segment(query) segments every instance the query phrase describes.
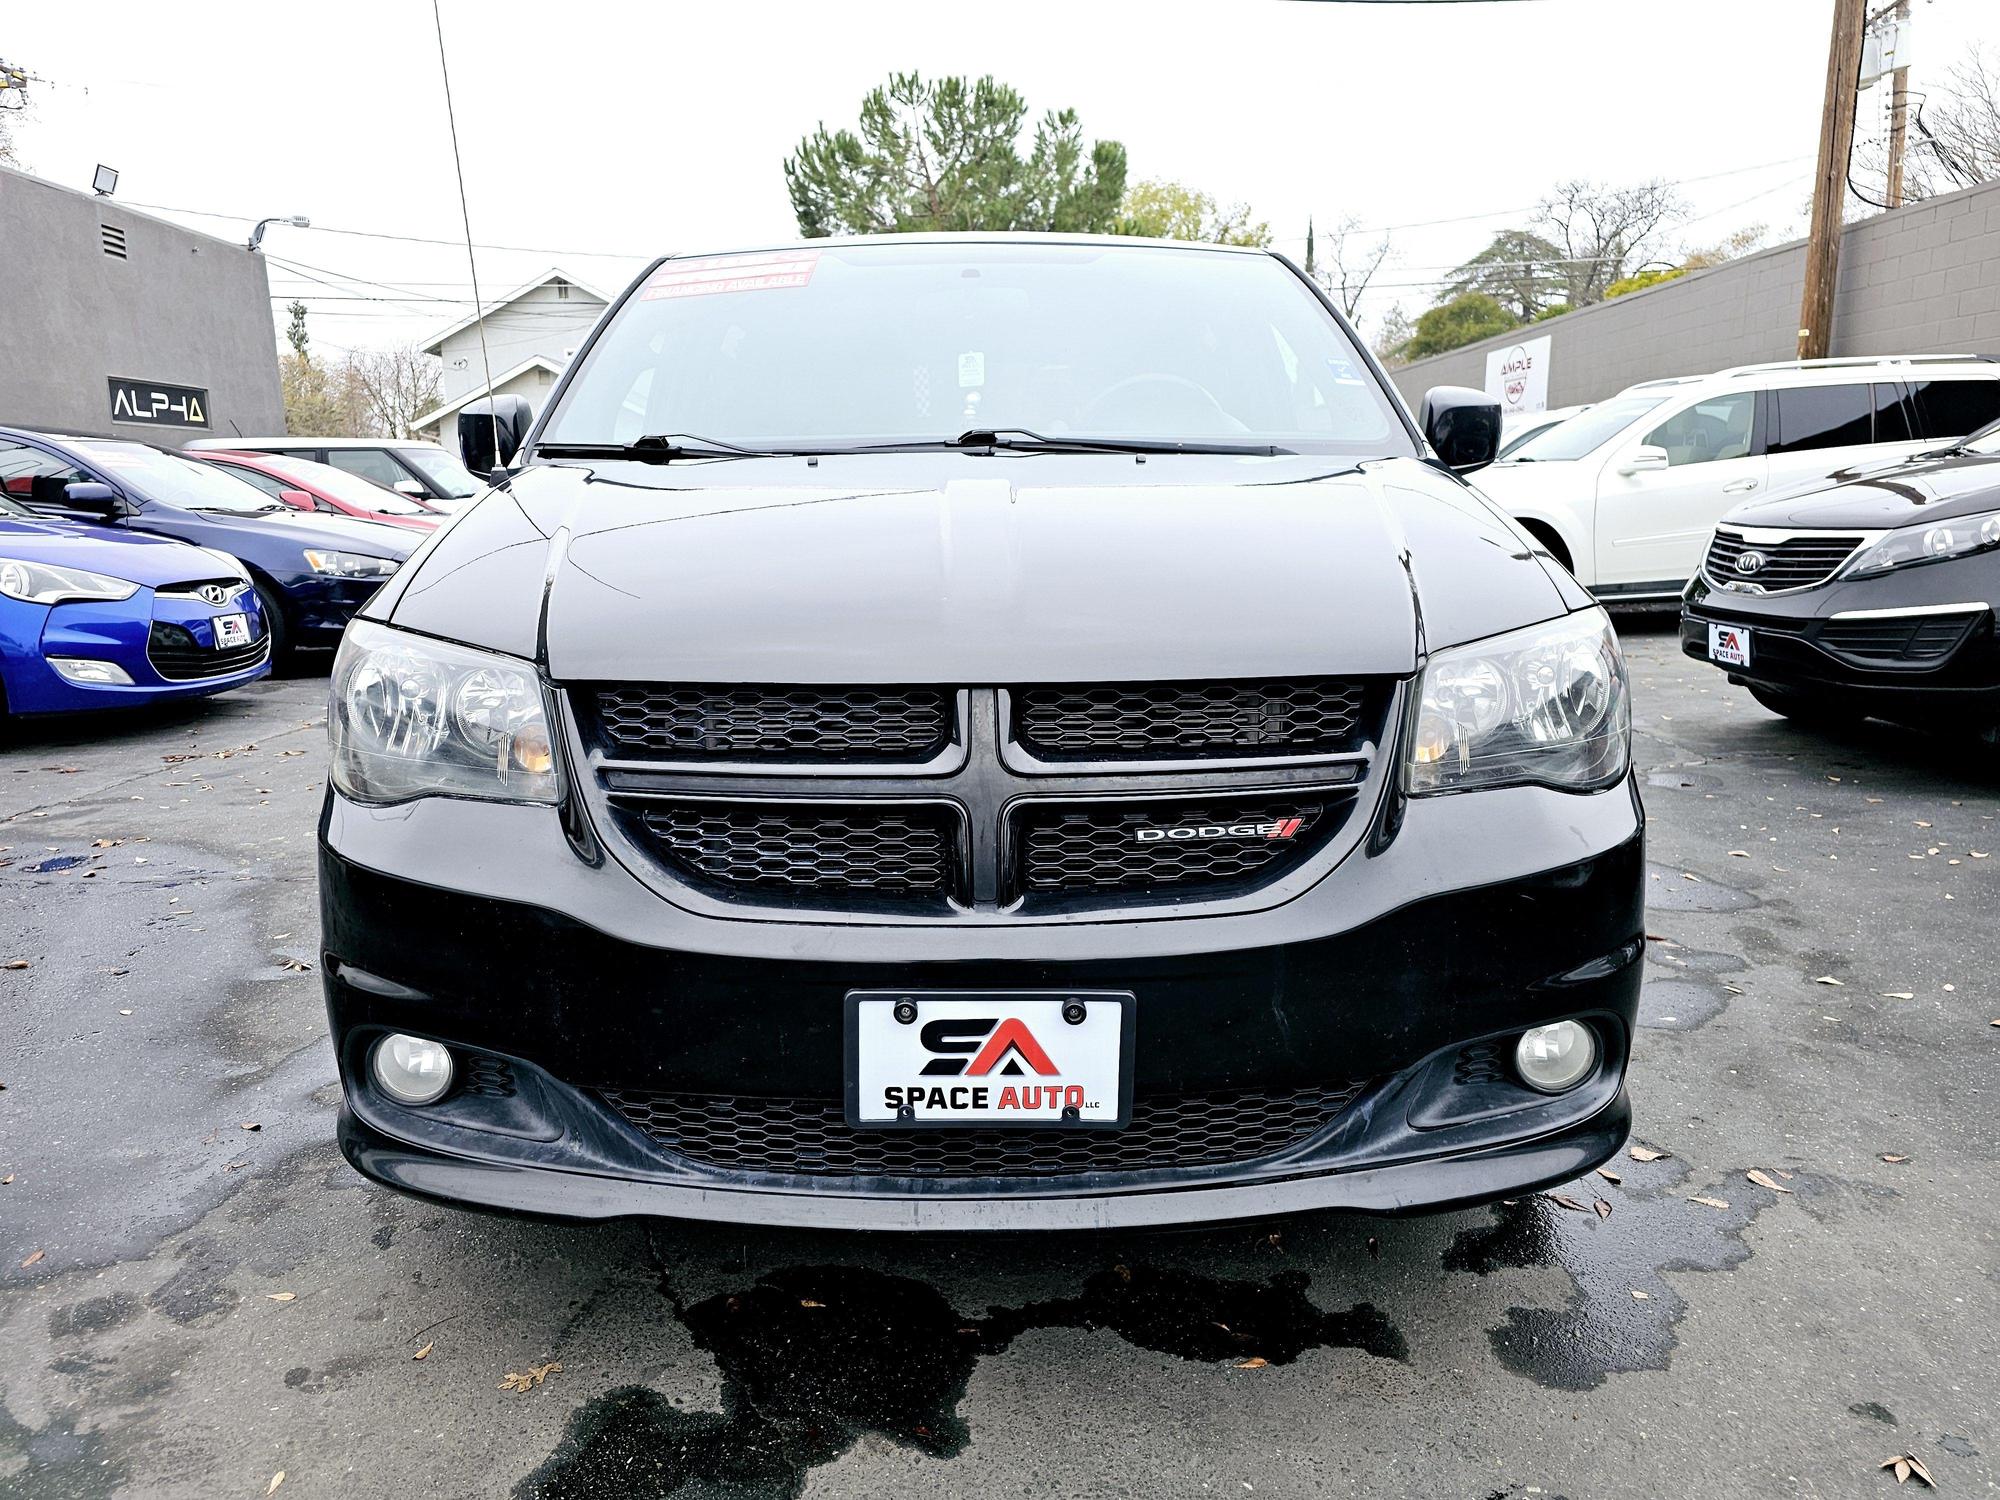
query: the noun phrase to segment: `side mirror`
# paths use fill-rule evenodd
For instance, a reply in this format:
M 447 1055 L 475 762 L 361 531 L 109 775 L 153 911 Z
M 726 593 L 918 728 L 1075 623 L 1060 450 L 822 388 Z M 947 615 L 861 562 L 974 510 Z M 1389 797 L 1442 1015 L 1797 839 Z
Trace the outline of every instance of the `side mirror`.
M 281 488 L 277 496 L 283 503 L 298 509 L 310 511 L 315 509 L 314 498 L 309 492 L 294 488 Z
M 116 491 L 108 484 L 91 481 L 73 481 L 64 486 L 65 505 L 99 519 L 110 520 L 123 514 L 123 506 Z
M 499 395 L 469 403 L 458 415 L 458 441 L 462 462 L 474 475 L 486 475 L 505 467 L 520 449 L 532 422 L 531 408 L 524 397 Z
M 1445 465 L 1461 475 L 1492 464 L 1501 445 L 1501 404 L 1482 391 L 1458 386 L 1440 386 L 1427 390 L 1420 407 L 1420 424 L 1427 440 Z
M 396 482 L 393 486 L 394 491 L 407 497 L 421 501 L 427 497 L 428 492 L 425 486 L 418 481 L 411 479 L 404 479 Z
M 1650 445 L 1641 445 L 1619 466 L 1618 471 L 1621 475 L 1629 476 L 1641 473 L 1664 470 L 1670 466 L 1670 456 L 1664 447 Z

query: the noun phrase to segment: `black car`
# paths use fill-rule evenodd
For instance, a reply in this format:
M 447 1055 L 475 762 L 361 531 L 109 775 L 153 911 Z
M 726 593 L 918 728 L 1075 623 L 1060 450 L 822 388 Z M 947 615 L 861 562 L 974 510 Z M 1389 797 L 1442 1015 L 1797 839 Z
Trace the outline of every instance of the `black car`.
M 1995 642 L 1995 610 L 2000 607 L 2000 422 L 1957 445 L 1893 464 L 1838 474 L 1822 485 L 1737 508 L 1720 524 L 1683 604 L 1681 636 L 1684 652 L 1722 667 L 1766 707 L 1807 724 L 1852 723 L 1871 716 L 1949 732 L 1972 731 L 2000 741 L 2000 645 Z
M 443 1200 L 574 1218 L 638 1214 L 889 1229 L 1084 1227 L 1219 1219 L 1330 1205 L 1396 1211 L 1493 1198 L 1576 1176 L 1619 1149 L 1642 950 L 1642 813 L 1629 765 L 1627 679 L 1607 617 L 1569 576 L 1452 471 L 1491 460 L 1499 409 L 1479 392 L 1433 391 L 1421 432 L 1338 313 L 1294 265 L 1260 250 L 1062 237 L 877 238 L 656 262 L 625 292 L 526 434 L 511 404 L 466 424 L 469 467 L 512 471 L 385 587 L 350 630 L 335 668 L 321 870 L 326 994 L 345 1095 L 339 1131 L 349 1161 L 377 1181 Z

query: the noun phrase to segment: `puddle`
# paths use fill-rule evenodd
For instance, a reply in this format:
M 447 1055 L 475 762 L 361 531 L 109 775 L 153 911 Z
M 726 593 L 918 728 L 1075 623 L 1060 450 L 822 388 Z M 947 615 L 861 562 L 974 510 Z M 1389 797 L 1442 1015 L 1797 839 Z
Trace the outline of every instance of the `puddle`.
M 722 1379 L 720 1411 L 682 1411 L 651 1388 L 629 1386 L 608 1392 L 575 1411 L 559 1448 L 515 1492 L 525 1500 L 581 1500 L 616 1494 L 697 1494 L 768 1500 L 799 1495 L 809 1470 L 835 1460 L 866 1432 L 941 1459 L 957 1455 L 971 1436 L 957 1409 L 976 1362 L 1034 1328 L 1104 1329 L 1140 1347 L 1206 1363 L 1257 1358 L 1284 1365 L 1312 1348 L 1352 1347 L 1382 1358 L 1405 1359 L 1402 1334 L 1368 1303 L 1328 1314 L 1309 1302 L 1305 1275 L 1280 1276 L 1264 1283 L 1228 1281 L 1141 1266 L 1117 1266 L 1090 1276 L 1077 1296 L 962 1318 L 935 1288 L 911 1279 L 852 1267 L 800 1267 L 774 1272 L 744 1291 L 713 1296 L 679 1311 L 692 1336 L 715 1357 Z
M 88 863 L 90 857 L 83 855 L 63 855 L 50 857 L 24 867 L 27 873 L 53 873 L 71 869 Z
M 1689 1188 L 1670 1161 L 1645 1167 L 1621 1160 L 1613 1168 L 1626 1178 L 1622 1188 L 1593 1176 L 1560 1191 L 1587 1204 L 1593 1195 L 1612 1205 L 1610 1218 L 1571 1211 L 1540 1195 L 1495 1206 L 1491 1224 L 1460 1232 L 1442 1258 L 1445 1269 L 1484 1276 L 1506 1268 L 1560 1266 L 1575 1283 L 1563 1308 L 1510 1307 L 1505 1324 L 1488 1332 L 1501 1365 L 1550 1389 L 1581 1391 L 1601 1386 L 1613 1374 L 1666 1369 L 1686 1303 L 1662 1273 L 1731 1270 L 1751 1254 L 1742 1236 L 1754 1218 L 1780 1201 L 1790 1208 L 1825 1190 L 1826 1182 L 1797 1173 L 1784 1199 L 1746 1181 L 1741 1170 L 1724 1175 L 1720 1187 Z M 1688 1201 L 1692 1191 L 1728 1202 L 1722 1210 Z
M 73 1414 L 55 1413 L 41 1429 L 27 1429 L 0 1407 L 0 1455 L 25 1461 L 23 1467 L 0 1469 L 0 1500 L 46 1500 L 53 1495 L 72 1500 L 105 1500 L 124 1491 L 125 1477 L 122 1467 L 111 1460 L 102 1433 L 78 1431 Z

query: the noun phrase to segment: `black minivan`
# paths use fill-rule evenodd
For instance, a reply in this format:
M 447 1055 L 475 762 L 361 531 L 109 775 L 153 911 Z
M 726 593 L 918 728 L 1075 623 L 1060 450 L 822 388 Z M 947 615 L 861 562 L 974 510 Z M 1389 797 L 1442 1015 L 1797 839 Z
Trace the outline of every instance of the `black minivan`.
M 1575 1177 L 1616 1152 L 1630 1125 L 1625 1079 L 1642 964 L 1642 816 L 1630 764 L 1626 671 L 1608 618 L 1562 568 L 1458 476 L 1492 459 L 1500 413 L 1480 392 L 1432 391 L 1419 426 L 1334 307 L 1295 265 L 1261 250 L 1102 238 L 967 235 L 871 238 L 657 261 L 610 308 L 531 429 L 502 400 L 471 468 L 506 465 L 494 488 L 397 574 L 348 631 L 334 674 L 321 869 L 326 994 L 344 1090 L 340 1141 L 363 1174 L 430 1198 L 571 1218 L 643 1215 L 900 1230 L 1094 1227 L 1212 1220 L 1318 1207 L 1406 1210 L 1488 1199 Z

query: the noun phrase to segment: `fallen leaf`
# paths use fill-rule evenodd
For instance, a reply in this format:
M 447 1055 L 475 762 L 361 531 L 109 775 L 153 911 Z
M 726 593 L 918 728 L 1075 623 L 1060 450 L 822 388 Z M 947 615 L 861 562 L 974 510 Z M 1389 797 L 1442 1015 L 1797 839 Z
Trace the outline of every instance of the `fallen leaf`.
M 1931 822 L 1919 820 L 1915 822 L 1915 826 L 1919 828 L 1929 828 L 1933 826 Z
M 1914 1474 L 1926 1487 L 1937 1488 L 1936 1482 L 1922 1461 L 1913 1454 L 1906 1453 L 1891 1456 L 1878 1464 L 1878 1469 L 1893 1469 L 1899 1486 Z
M 1901 1154 L 1883 1154 L 1880 1159 L 1886 1163 L 1895 1164 L 1907 1163 L 1911 1158 L 1907 1155 Z
M 1819 984 L 1837 987 L 1844 987 L 1844 982 L 1830 975 L 1816 977 L 1813 982 Z
M 1576 1212 L 1590 1212 L 1588 1206 L 1574 1198 L 1560 1193 L 1549 1192 L 1542 1195 L 1564 1208 Z
M 1371 1236 L 1367 1240 L 1367 1247 L 1372 1259 L 1379 1261 L 1381 1254 L 1379 1241 L 1377 1237 Z M 1995 1025 L 2000 1025 L 1997 1021 Z
M 286 1471 L 280 1470 L 275 1472 L 268 1484 L 266 1492 L 267 1497 L 271 1495 L 282 1485 L 286 1478 Z
M 313 968 L 312 963 L 306 960 L 290 956 L 284 956 L 281 960 L 281 967 L 292 972 L 310 972 Z
M 811 1299 L 801 1299 L 799 1304 L 802 1308 L 815 1309 L 825 1308 L 825 1303 Z
M 1690 1201 L 1720 1210 L 1728 1209 L 1730 1205 L 1726 1200 L 1708 1196 L 1696 1195 L 1691 1197 Z
M 45 1250 L 37 1249 L 28 1255 L 20 1264 L 21 1270 L 31 1267 L 42 1260 L 45 1255 Z
M 1915 998 L 1914 992 L 1882 992 L 1882 997 L 1887 998 L 1893 998 L 1901 1000 L 1910 1000 Z
M 1634 1144 L 1629 1147 L 1630 1158 L 1644 1164 L 1671 1157 L 1671 1152 Z
M 1259 1356 L 1254 1356 L 1236 1364 L 1234 1368 L 1247 1370 L 1264 1368 L 1268 1366 L 1269 1362 L 1266 1358 Z
M 30 961 L 17 959 L 0 964 L 0 968 L 8 970 L 25 970 L 31 967 Z
M 1129 1268 L 1122 1264 L 1114 1264 L 1113 1271 L 1121 1280 L 1130 1283 L 1133 1278 L 1133 1274 Z
M 240 1128 L 245 1131 L 252 1132 L 256 1132 L 261 1131 L 261 1122 L 242 1122 Z
M 427 1343 L 412 1355 L 412 1359 L 416 1361 L 422 1361 L 428 1356 L 434 1347 L 434 1343 Z
M 1630 1291 L 1632 1296 L 1635 1300 L 1650 1300 L 1650 1294 L 1639 1290 L 1634 1289 Z
M 1789 1194 L 1794 1190 L 1782 1186 L 1767 1174 L 1760 1170 L 1753 1169 L 1745 1173 L 1747 1179 L 1753 1183 L 1778 1193 Z
M 278 1293 L 266 1294 L 267 1300 L 283 1303 L 291 1302 L 296 1299 L 296 1293 L 287 1291 Z
M 1595 1170 L 1600 1177 L 1614 1184 L 1622 1183 L 1621 1175 L 1604 1167 L 1600 1167 Z
M 1744 850 L 1732 850 L 1727 852 L 1729 857 L 1734 857 L 1749 858 L 1750 856 L 1748 852 Z
M 15 1174 L 10 1173 L 0 1177 L 0 1186 L 11 1185 L 15 1180 Z
M 542 1384 L 548 1375 L 562 1371 L 561 1361 L 552 1361 L 539 1366 L 532 1366 L 524 1373 L 508 1372 L 500 1384 L 499 1389 L 524 1393 Z
M 1613 1214 L 1612 1204 L 1601 1198 L 1594 1198 L 1592 1206 L 1600 1219 L 1607 1219 Z

